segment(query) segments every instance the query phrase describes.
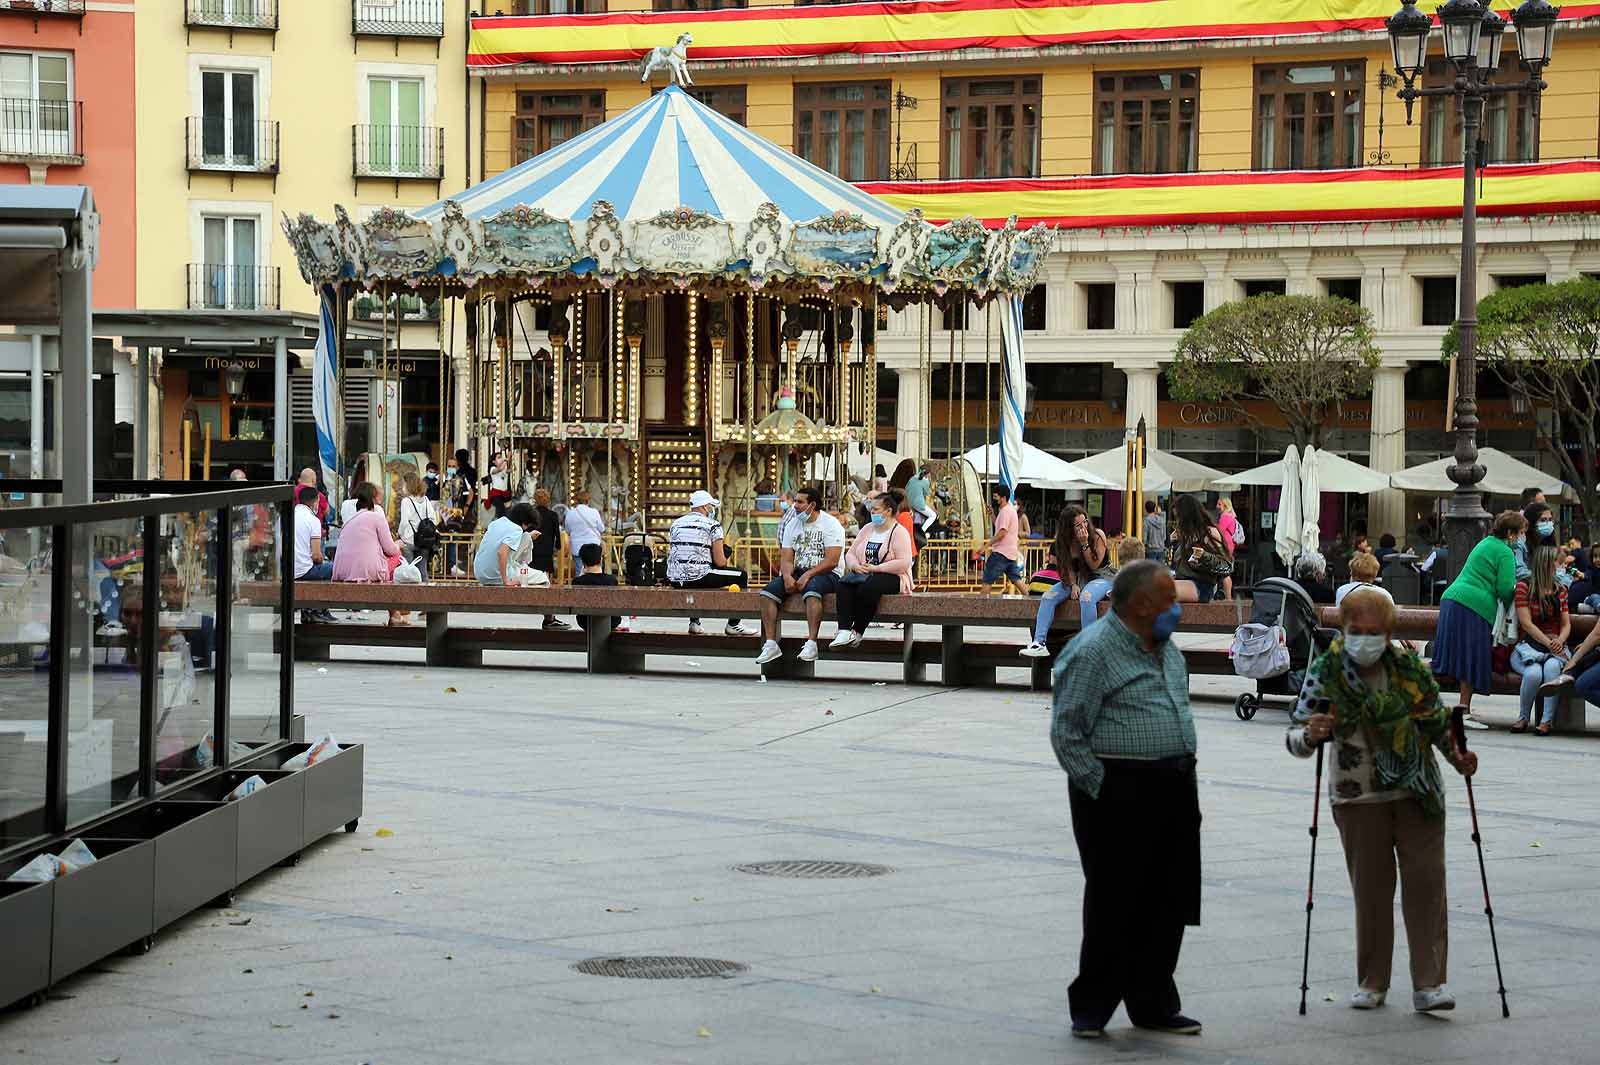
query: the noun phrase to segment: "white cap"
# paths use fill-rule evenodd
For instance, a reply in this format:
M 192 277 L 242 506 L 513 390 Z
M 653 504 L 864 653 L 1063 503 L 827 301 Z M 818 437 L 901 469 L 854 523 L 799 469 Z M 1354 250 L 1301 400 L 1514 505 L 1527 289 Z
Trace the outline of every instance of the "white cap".
M 690 508 L 693 509 L 705 506 L 713 506 L 720 507 L 720 501 L 713 497 L 710 492 L 703 490 L 697 490 L 692 495 L 690 499 Z

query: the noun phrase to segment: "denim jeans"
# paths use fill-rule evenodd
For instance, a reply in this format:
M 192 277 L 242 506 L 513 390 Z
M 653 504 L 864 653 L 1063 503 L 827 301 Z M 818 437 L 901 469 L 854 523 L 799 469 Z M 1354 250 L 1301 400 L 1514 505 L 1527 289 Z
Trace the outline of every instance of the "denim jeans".
M 1583 671 L 1576 679 L 1575 688 L 1579 696 L 1594 705 L 1600 706 L 1600 663 Z
M 1511 664 L 1521 675 L 1519 721 L 1526 723 L 1530 718 L 1541 685 L 1558 677 L 1561 673 L 1565 661 L 1555 656 L 1538 652 L 1519 642 L 1511 651 Z M 1541 723 L 1553 724 L 1557 710 L 1558 696 L 1545 697 Z
M 1034 640 L 1038 643 L 1045 643 L 1060 603 L 1069 599 L 1070 587 L 1064 582 L 1053 586 L 1044 593 L 1037 611 L 1034 633 Z
M 1080 591 L 1078 600 L 1080 609 L 1080 629 L 1086 629 L 1096 621 L 1099 616 L 1097 608 L 1100 601 L 1110 592 L 1113 582 L 1109 579 L 1097 578 L 1088 582 Z

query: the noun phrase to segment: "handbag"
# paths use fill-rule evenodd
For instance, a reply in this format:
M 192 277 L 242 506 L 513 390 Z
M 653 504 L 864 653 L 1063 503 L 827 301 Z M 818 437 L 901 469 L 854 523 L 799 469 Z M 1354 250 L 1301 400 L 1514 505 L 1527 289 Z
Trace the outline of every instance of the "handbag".
M 1236 675 L 1254 680 L 1268 680 L 1285 674 L 1290 670 L 1291 660 L 1284 629 L 1278 625 L 1269 626 L 1257 623 L 1247 623 L 1237 628 L 1230 653 Z
M 1515 609 L 1509 608 L 1502 602 L 1497 604 L 1496 616 L 1491 630 L 1493 646 L 1511 647 L 1520 641 L 1520 632 Z

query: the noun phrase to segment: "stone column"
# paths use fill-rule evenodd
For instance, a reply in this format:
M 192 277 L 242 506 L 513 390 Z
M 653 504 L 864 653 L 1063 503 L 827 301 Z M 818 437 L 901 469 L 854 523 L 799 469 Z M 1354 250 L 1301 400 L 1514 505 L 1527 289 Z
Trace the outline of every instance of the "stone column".
M 1320 294 L 1317 282 L 1310 274 L 1311 251 L 1302 249 L 1280 250 L 1279 258 L 1286 268 L 1287 276 L 1285 290 L 1288 295 L 1316 296 Z
M 1225 251 L 1197 253 L 1196 258 L 1204 267 L 1204 311 L 1208 313 L 1231 301 L 1233 294 L 1232 282 L 1228 274 L 1229 253 Z
M 1148 332 L 1150 324 L 1155 256 L 1148 255 L 1133 258 L 1119 259 L 1116 263 L 1117 274 L 1116 289 L 1116 317 L 1115 326 L 1117 332 Z
M 1404 287 L 1405 276 L 1402 270 L 1404 252 L 1372 252 L 1358 249 L 1357 256 L 1362 266 L 1361 291 L 1361 304 L 1371 315 L 1374 328 L 1381 332 L 1397 331 L 1408 327 Z
M 1071 327 L 1071 286 L 1068 279 L 1068 259 L 1062 255 L 1050 255 L 1045 264 L 1046 299 L 1046 329 L 1049 334 L 1065 334 Z
M 898 380 L 898 393 L 896 403 L 896 449 L 901 456 L 920 459 L 926 456 L 930 438 L 929 429 L 924 420 L 930 375 L 919 367 L 897 368 Z
M 1159 367 L 1153 363 L 1137 363 L 1129 365 L 1120 365 L 1127 378 L 1127 390 L 1124 404 L 1126 429 L 1135 430 L 1141 417 L 1145 420 L 1148 446 L 1154 447 L 1157 424 Z
M 1371 408 L 1370 467 L 1377 472 L 1392 473 L 1405 469 L 1406 453 L 1405 380 L 1406 365 L 1382 366 L 1375 372 Z M 1374 541 L 1384 532 L 1393 533 L 1402 544 L 1407 533 L 1404 493 L 1398 490 L 1383 490 L 1369 496 L 1368 530 Z

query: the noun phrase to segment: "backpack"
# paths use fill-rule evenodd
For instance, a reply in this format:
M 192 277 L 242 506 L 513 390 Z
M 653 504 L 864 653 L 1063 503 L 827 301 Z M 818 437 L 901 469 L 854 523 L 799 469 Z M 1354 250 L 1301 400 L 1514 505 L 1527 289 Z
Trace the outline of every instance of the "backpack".
M 1245 542 L 1245 535 L 1242 522 L 1240 522 L 1236 519 L 1232 535 L 1232 541 L 1235 546 L 1242 546 Z
M 432 518 L 424 515 L 415 528 L 413 534 L 413 547 L 420 552 L 429 552 L 435 549 L 439 543 L 439 530 Z

